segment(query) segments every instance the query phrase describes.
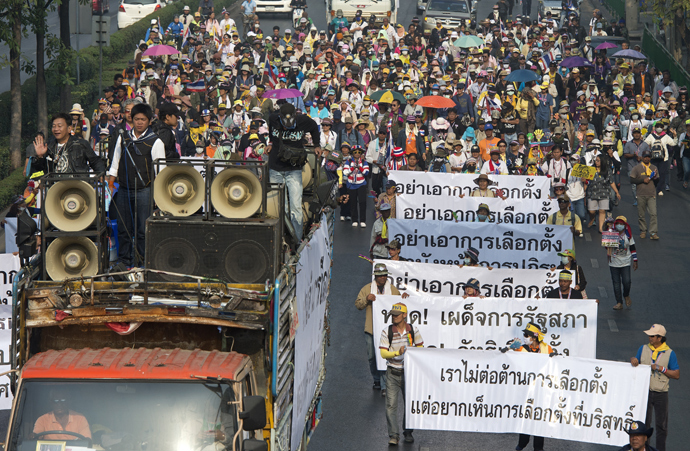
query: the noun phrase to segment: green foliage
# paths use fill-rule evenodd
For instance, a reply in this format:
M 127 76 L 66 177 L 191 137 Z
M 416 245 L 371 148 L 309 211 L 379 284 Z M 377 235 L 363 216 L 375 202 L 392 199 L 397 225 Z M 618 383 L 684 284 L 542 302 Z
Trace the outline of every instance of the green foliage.
M 22 193 L 26 185 L 27 180 L 23 173 L 23 167 L 15 170 L 7 177 L 0 181 L 0 211 L 8 206 L 15 195 Z M 0 155 L 3 150 L 8 152 L 8 158 L 9 154 L 7 148 L 0 149 Z
M 679 8 L 687 13 L 690 12 L 690 0 L 652 0 L 652 9 L 656 16 L 659 17 L 665 26 L 670 26 L 673 24 L 674 16 Z

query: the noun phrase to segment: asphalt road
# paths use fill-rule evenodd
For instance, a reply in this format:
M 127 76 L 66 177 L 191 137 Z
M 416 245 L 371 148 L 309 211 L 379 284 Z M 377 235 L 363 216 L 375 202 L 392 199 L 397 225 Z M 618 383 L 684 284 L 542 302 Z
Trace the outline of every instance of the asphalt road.
M 22 39 L 22 59 L 29 61 L 34 62 L 36 57 L 36 37 L 28 28 L 28 36 Z M 91 34 L 71 34 L 71 41 L 72 48 L 77 49 L 77 37 L 80 49 L 91 45 Z M 53 11 L 48 14 L 47 22 L 48 24 L 48 33 L 59 36 L 59 20 L 57 11 Z M 10 71 L 9 67 L 0 68 L 0 92 L 4 92 L 10 90 Z M 120 3 L 116 0 L 112 0 L 110 7 L 110 11 L 106 15 L 111 17 L 111 33 L 117 32 L 117 9 Z M 9 55 L 9 47 L 5 44 L 0 44 L 0 55 Z M 22 83 L 33 75 L 22 72 L 21 77 Z M 46 65 L 48 64 L 46 55 Z
M 589 295 L 600 299 L 597 333 L 597 358 L 627 362 L 648 339 L 642 331 L 659 322 L 667 327 L 670 346 L 676 350 L 682 371 L 690 337 L 690 314 L 684 304 L 687 294 L 685 279 L 688 263 L 685 243 L 690 237 L 687 225 L 690 220 L 690 197 L 676 180 L 673 173 L 672 190 L 658 200 L 660 241 L 639 240 L 636 209 L 627 177 L 623 176 L 622 203 L 614 211 L 614 216 L 622 214 L 628 218 L 634 230 L 639 258 L 639 269 L 633 274 L 632 291 L 633 306 L 631 310 L 613 311 L 614 300 L 611 280 L 604 249 L 599 246 L 596 229 L 587 229 L 583 239 L 578 239 L 576 245 L 578 260 L 585 270 Z M 323 418 L 313 435 L 309 446 L 310 450 L 388 450 L 384 399 L 373 389 L 368 367 L 363 330 L 365 315 L 354 307 L 354 301 L 361 287 L 371 280 L 371 266 L 357 255 L 368 253 L 373 215 L 373 204 L 367 219 L 368 229 L 353 228 L 349 223 L 341 222 L 336 225 L 333 276 L 331 288 L 331 343 L 326 361 L 327 374 L 323 391 Z M 518 437 L 514 434 L 490 434 L 426 431 L 416 431 L 414 445 L 399 444 L 400 449 L 427 451 L 458 450 L 494 451 L 515 449 Z M 690 383 L 686 377 L 671 383 L 669 432 L 667 450 L 686 449 L 690 434 L 685 414 L 690 408 Z M 545 446 L 548 450 L 575 451 L 613 450 L 607 446 L 547 439 Z M 414 1 L 401 2 L 398 21 L 407 27 L 416 13 Z M 323 1 L 310 2 L 310 16 L 316 17 L 319 29 L 324 25 L 318 21 Z M 489 0 L 478 3 L 478 18 L 486 17 L 493 5 Z M 536 17 L 537 2 L 533 1 L 532 17 Z M 518 5 L 513 12 L 522 11 Z

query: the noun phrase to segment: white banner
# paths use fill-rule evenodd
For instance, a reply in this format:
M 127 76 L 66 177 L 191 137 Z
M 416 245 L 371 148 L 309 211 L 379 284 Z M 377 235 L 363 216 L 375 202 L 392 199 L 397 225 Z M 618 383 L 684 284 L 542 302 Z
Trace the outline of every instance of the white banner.
M 389 232 L 389 240 L 398 239 L 402 245 L 401 256 L 418 262 L 442 264 L 460 264 L 463 260 L 462 256 L 468 247 L 475 247 L 479 252 L 480 263 L 496 268 L 531 269 L 548 269 L 561 263 L 557 253 L 573 247 L 573 236 L 569 226 L 560 225 L 459 223 L 427 220 L 423 221 L 417 220 L 389 219 L 387 223 Z
M 473 298 L 430 296 L 411 296 L 403 300 L 398 296 L 377 296 L 372 306 L 374 337 L 377 345 L 383 331 L 388 331 L 388 325 L 392 324 L 390 312 L 393 303 L 404 302 L 408 309 L 408 322 L 419 329 L 426 347 L 480 350 L 491 350 L 500 349 L 515 338 L 522 339 L 524 330 L 529 322 L 537 323 L 546 331 L 544 340 L 563 355 L 591 358 L 596 358 L 597 322 L 597 304 L 595 300 L 565 300 L 555 299 L 541 300 L 531 299 L 523 300 L 496 298 Z M 385 362 L 378 354 L 377 367 L 385 371 Z
M 537 436 L 601 444 L 618 447 L 630 441 L 625 431 L 632 421 L 640 420 L 644 421 L 650 380 L 650 368 L 644 365 L 633 368 L 629 362 L 617 362 L 561 356 L 553 357 L 543 354 L 508 352 L 410 348 L 405 354 L 405 391 L 406 427 L 415 429 L 503 433 L 522 433 Z
M 437 196 L 442 198 L 457 197 L 461 194 L 468 196 L 477 185 L 473 182 L 479 175 L 470 174 L 431 173 L 406 171 L 390 171 L 389 179 L 398 183 L 397 191 L 403 195 Z M 489 174 L 488 176 L 495 184 L 489 188 L 494 191 L 501 189 L 506 197 L 513 199 L 548 199 L 550 190 L 550 179 L 544 176 L 536 176 L 532 177 L 511 175 L 501 175 Z
M 15 278 L 20 268 L 20 261 L 19 257 L 9 253 L 0 254 L 0 291 L 1 295 L 0 308 L 0 373 L 11 370 L 11 350 L 10 350 L 12 331 L 12 286 Z M 0 379 L 0 410 L 12 409 L 13 396 L 9 388 L 9 380 L 6 376 Z
M 544 297 L 552 289 L 558 287 L 558 271 L 523 269 L 509 269 L 499 268 L 490 270 L 485 267 L 460 267 L 453 265 L 445 265 L 405 261 L 375 260 L 375 263 L 385 263 L 390 274 L 388 278 L 401 292 L 405 292 L 413 296 L 418 295 L 463 296 L 465 283 L 473 277 L 480 282 L 481 295 L 489 297 L 502 298 L 524 298 L 539 296 Z M 372 273 L 372 283 L 374 278 Z
M 294 343 L 295 355 L 291 449 L 295 451 L 301 442 L 306 417 L 317 386 L 322 360 L 322 348 L 324 336 L 324 320 L 329 289 L 331 265 L 330 244 L 327 221 L 324 216 L 317 231 L 302 252 L 296 270 L 296 302 L 298 322 L 295 333 Z
M 480 197 L 446 197 L 402 194 L 397 197 L 396 204 L 396 219 L 439 220 L 457 222 L 475 222 L 479 205 L 485 202 L 490 210 L 489 218 L 492 223 L 525 224 L 546 224 L 547 219 L 559 210 L 557 201 L 545 199 L 541 200 L 488 198 Z

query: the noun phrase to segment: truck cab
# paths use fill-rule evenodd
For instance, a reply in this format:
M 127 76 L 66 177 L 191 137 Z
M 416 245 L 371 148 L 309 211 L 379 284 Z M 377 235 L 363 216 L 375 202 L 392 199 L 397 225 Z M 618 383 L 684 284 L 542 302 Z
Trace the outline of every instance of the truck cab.
M 377 22 L 381 20 L 385 17 L 389 18 L 391 24 L 397 23 L 397 16 L 399 5 L 399 0 L 358 0 L 354 1 L 346 0 L 327 0 L 326 5 L 327 16 L 326 20 L 329 25 L 337 11 L 342 10 L 344 16 L 351 25 L 356 14 L 357 10 L 361 10 L 366 18 L 376 14 Z

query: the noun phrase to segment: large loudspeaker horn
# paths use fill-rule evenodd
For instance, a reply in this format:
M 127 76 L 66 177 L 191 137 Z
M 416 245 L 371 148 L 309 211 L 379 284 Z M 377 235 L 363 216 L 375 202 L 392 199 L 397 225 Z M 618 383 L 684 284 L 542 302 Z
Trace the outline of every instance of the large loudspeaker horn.
M 254 173 L 247 169 L 233 168 L 229 168 L 224 170 L 214 177 L 211 187 L 210 195 L 213 206 L 219 214 L 227 218 L 238 219 L 248 218 L 257 212 L 262 203 L 262 187 L 258 178 Z
M 164 168 L 156 177 L 154 183 L 154 200 L 157 206 L 163 211 L 171 214 L 177 217 L 184 217 L 192 215 L 196 212 L 203 206 L 205 190 L 204 180 L 200 173 L 191 165 L 181 164 L 176 164 Z
M 311 184 L 313 176 L 313 170 L 311 164 L 307 161 L 303 167 L 302 170 L 302 183 L 303 189 L 305 189 Z
M 48 247 L 45 258 L 46 270 L 52 280 L 62 280 L 73 277 L 82 276 L 94 276 L 98 273 L 99 261 L 98 249 L 95 243 L 86 237 L 59 237 L 52 242 Z
M 48 220 L 55 228 L 68 232 L 75 232 L 83 230 L 90 226 L 96 218 L 98 211 L 97 196 L 93 187 L 85 181 L 75 180 L 66 180 L 57 182 L 48 188 L 45 200 L 45 212 Z
M 271 190 L 267 195 L 267 203 L 266 208 L 267 212 L 267 216 L 273 218 L 278 218 L 281 213 L 280 198 L 280 190 Z

